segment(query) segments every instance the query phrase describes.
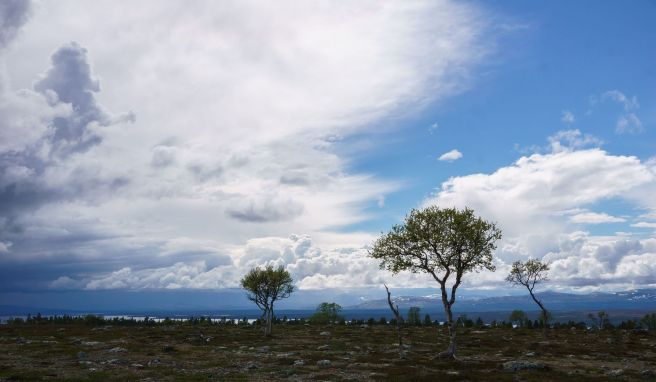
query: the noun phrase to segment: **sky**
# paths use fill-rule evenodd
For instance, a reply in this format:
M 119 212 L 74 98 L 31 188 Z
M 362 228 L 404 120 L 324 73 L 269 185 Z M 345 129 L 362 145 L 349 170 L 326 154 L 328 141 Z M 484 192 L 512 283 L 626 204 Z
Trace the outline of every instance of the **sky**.
M 656 287 L 656 23 L 656 4 L 650 1 L 497 1 L 359 1 L 355 2 L 307 1 L 41 1 L 8 0 L 0 3 L 0 304 L 19 305 L 26 293 L 65 296 L 77 293 L 213 290 L 238 287 L 240 278 L 253 266 L 282 265 L 290 272 L 300 291 L 379 290 L 384 281 L 394 288 L 433 288 L 435 282 L 423 275 L 382 272 L 366 250 L 379 234 L 400 223 L 411 209 L 428 206 L 472 208 L 479 216 L 497 223 L 504 233 L 495 253 L 496 272 L 482 272 L 464 279 L 463 291 L 504 294 L 511 288 L 503 281 L 513 261 L 539 257 L 551 265 L 547 289 L 576 292 L 609 291 Z

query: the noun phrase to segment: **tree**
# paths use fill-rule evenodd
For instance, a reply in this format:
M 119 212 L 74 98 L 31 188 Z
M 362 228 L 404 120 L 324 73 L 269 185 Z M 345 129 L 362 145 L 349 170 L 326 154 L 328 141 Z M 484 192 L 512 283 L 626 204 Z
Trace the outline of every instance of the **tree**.
M 509 320 L 510 322 L 515 324 L 520 327 L 524 327 L 527 319 L 527 316 L 524 311 L 520 310 L 513 310 L 509 316 Z
M 609 323 L 610 323 L 608 314 L 604 311 L 599 311 L 596 316 L 591 313 L 588 314 L 588 318 L 592 321 L 594 327 L 595 326 L 596 326 L 598 330 L 602 330 L 608 327 Z
M 428 326 L 432 325 L 432 321 L 430 315 L 428 314 L 426 314 L 424 318 L 424 323 L 422 323 L 426 326 Z
M 289 273 L 281 266 L 275 269 L 270 265 L 264 268 L 252 268 L 241 281 L 241 286 L 249 292 L 247 296 L 249 300 L 253 301 L 263 313 L 262 317 L 265 323 L 264 330 L 264 336 L 271 336 L 274 307 L 274 303 L 278 300 L 289 297 L 294 290 L 293 281 Z
M 535 286 L 541 282 L 549 280 L 547 276 L 549 269 L 549 264 L 536 259 L 530 259 L 524 263 L 520 261 L 513 262 L 510 274 L 506 277 L 506 281 L 514 285 L 521 285 L 527 288 L 531 297 L 541 310 L 542 314 L 541 315 L 544 335 L 546 335 L 546 331 L 548 324 L 549 314 L 541 301 L 536 298 L 533 292 Z
M 501 238 L 501 232 L 494 224 L 477 217 L 471 209 L 441 208 L 434 206 L 419 210 L 413 209 L 405 219 L 404 224 L 394 226 L 391 231 L 377 239 L 370 252 L 370 256 L 381 261 L 380 267 L 395 273 L 406 270 L 415 273 L 427 273 L 440 285 L 442 302 L 445 312 L 449 333 L 449 346 L 440 356 L 454 358 L 456 353 L 456 323 L 453 318 L 452 308 L 456 301 L 456 293 L 464 274 L 484 269 L 495 270 L 492 261 L 492 252 L 496 249 L 495 242 Z
M 317 307 L 316 312 L 309 319 L 314 323 L 326 324 L 338 322 L 343 317 L 339 314 L 343 308 L 339 304 L 335 303 L 331 303 L 323 302 Z
M 407 321 L 408 325 L 417 326 L 421 325 L 420 314 L 420 308 L 415 306 L 409 308 L 407 317 Z
M 390 320 L 390 324 L 393 320 L 397 328 L 397 332 L 399 347 L 399 356 L 403 359 L 403 344 L 402 337 L 403 337 L 401 328 L 403 324 L 403 319 L 399 311 L 398 305 L 394 305 L 392 301 L 391 294 L 386 284 L 384 284 L 387 294 L 387 298 L 388 304 L 393 313 L 395 317 L 395 319 Z

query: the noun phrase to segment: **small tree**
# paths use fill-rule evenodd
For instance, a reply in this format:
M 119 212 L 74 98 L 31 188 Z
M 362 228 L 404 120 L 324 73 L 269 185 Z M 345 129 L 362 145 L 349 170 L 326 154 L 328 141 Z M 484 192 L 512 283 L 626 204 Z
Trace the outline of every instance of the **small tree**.
M 524 327 L 527 319 L 527 316 L 524 311 L 520 310 L 513 310 L 509 316 L 509 320 L 510 322 L 515 324 L 520 327 Z
M 420 308 L 415 306 L 409 308 L 407 317 L 407 321 L 408 325 L 417 326 L 421 325 L 420 314 Z
M 254 302 L 263 313 L 261 318 L 265 321 L 264 332 L 265 337 L 271 336 L 274 307 L 275 301 L 289 297 L 294 290 L 293 281 L 289 273 L 281 266 L 275 269 L 271 266 L 263 268 L 258 268 L 251 269 L 241 281 L 241 286 L 248 291 L 248 299 Z
M 316 312 L 309 319 L 314 323 L 325 324 L 338 322 L 343 317 L 339 314 L 343 308 L 339 304 L 333 303 L 323 302 L 317 307 Z
M 519 261 L 514 262 L 510 272 L 506 279 L 507 282 L 514 285 L 521 285 L 527 288 L 531 297 L 541 310 L 542 314 L 541 315 L 543 326 L 543 332 L 546 336 L 546 330 L 548 324 L 549 314 L 541 301 L 536 298 L 533 292 L 535 286 L 541 282 L 549 280 L 547 276 L 549 269 L 549 265 L 539 260 L 532 259 L 525 262 Z
M 426 314 L 424 318 L 424 322 L 422 323 L 426 326 L 428 326 L 432 325 L 432 321 L 430 315 L 428 314 Z
M 593 327 L 596 327 L 598 330 L 602 330 L 608 327 L 609 323 L 610 323 L 608 314 L 604 311 L 599 311 L 596 316 L 591 313 L 588 314 L 588 318 L 592 321 Z
M 442 209 L 433 205 L 421 210 L 413 210 L 405 219 L 404 224 L 394 226 L 390 232 L 381 236 L 373 245 L 370 256 L 381 261 L 380 267 L 395 273 L 406 270 L 416 273 L 422 272 L 431 275 L 440 286 L 442 303 L 445 311 L 450 340 L 448 348 L 440 356 L 454 358 L 456 353 L 456 323 L 453 318 L 452 307 L 455 303 L 457 289 L 460 285 L 464 274 L 483 269 L 494 270 L 492 263 L 492 253 L 496 247 L 495 242 L 501 238 L 501 231 L 493 224 L 475 216 L 473 210 L 467 208 L 460 210 L 453 208 Z
M 399 354 L 402 359 L 403 357 L 403 344 L 402 337 L 403 337 L 401 328 L 403 324 L 403 319 L 399 311 L 398 305 L 394 305 L 392 301 L 391 294 L 386 284 L 384 284 L 387 294 L 387 298 L 388 304 L 391 310 L 395 317 L 395 318 L 390 321 L 391 324 L 393 321 L 397 328 L 397 332 L 399 347 Z

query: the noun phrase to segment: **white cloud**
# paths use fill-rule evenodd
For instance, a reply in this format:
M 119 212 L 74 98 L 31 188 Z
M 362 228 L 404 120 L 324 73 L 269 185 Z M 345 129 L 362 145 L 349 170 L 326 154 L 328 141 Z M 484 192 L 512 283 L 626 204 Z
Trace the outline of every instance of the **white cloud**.
M 3 217 L 0 241 L 13 243 L 11 255 L 34 263 L 62 261 L 63 277 L 85 281 L 88 288 L 141 287 L 168 288 L 234 284 L 235 267 L 223 264 L 222 255 L 231 254 L 254 238 L 287 237 L 291 231 L 311 234 L 329 258 L 333 246 L 349 244 L 359 248 L 372 238 L 363 233 L 337 234 L 334 229 L 371 218 L 365 208 L 382 195 L 399 189 L 399 183 L 348 171 L 349 158 L 335 154 L 343 136 L 368 130 L 389 116 L 411 114 L 426 105 L 467 89 L 472 83 L 472 70 L 491 51 L 486 34 L 490 17 L 476 5 L 446 1 L 339 4 L 284 2 L 268 5 L 253 1 L 210 2 L 143 1 L 129 8 L 110 0 L 85 3 L 67 0 L 39 3 L 20 35 L 21 42 L 0 53 L 7 72 L 0 80 L 0 153 L 29 152 L 23 164 L 11 163 L 0 179 L 0 187 L 16 186 L 21 204 L 0 202 Z M 326 273 L 303 285 L 325 285 L 347 281 Z M 32 157 L 44 158 L 55 151 L 53 163 L 31 162 Z M 62 277 L 49 286 L 64 287 L 74 285 Z M 56 133 L 53 121 L 60 117 L 66 121 Z M 54 144 L 39 146 L 54 137 L 67 136 Z M 335 260 L 335 268 L 356 266 Z M 104 110 L 132 111 L 113 116 Z
M 627 239 L 623 236 L 599 237 L 576 231 L 578 224 L 595 224 L 611 222 L 623 222 L 625 218 L 615 217 L 602 212 L 593 213 L 586 210 L 591 206 L 602 206 L 605 200 L 618 198 L 639 208 L 648 208 L 653 202 L 651 196 L 656 185 L 656 175 L 648 163 L 633 157 L 611 155 L 599 149 L 572 149 L 561 144 L 555 145 L 556 140 L 551 138 L 554 153 L 536 154 L 521 158 L 512 165 L 501 168 L 490 174 L 475 174 L 451 178 L 445 182 L 436 194 L 424 201 L 423 205 L 469 207 L 485 218 L 497 222 L 505 234 L 497 252 L 501 264 L 497 272 L 502 272 L 511 261 L 531 257 L 544 258 L 554 263 L 552 274 L 554 288 L 598 287 L 599 283 L 623 287 L 629 282 L 630 274 L 638 274 L 640 266 L 654 255 L 653 239 L 641 242 L 644 250 L 636 252 L 621 244 Z M 573 138 L 574 147 L 582 145 L 581 133 L 564 133 L 559 136 Z M 612 262 L 604 253 L 606 247 L 616 248 Z M 648 285 L 648 278 L 641 276 L 633 285 Z M 488 275 L 488 280 L 495 280 L 495 275 Z M 623 264 L 615 269 L 613 264 Z
M 590 147 L 598 147 L 602 145 L 603 141 L 590 134 L 583 134 L 579 129 L 574 129 L 570 130 L 562 130 L 553 135 L 548 138 L 550 152 L 556 152 L 580 149 Z
M 648 222 L 640 222 L 632 224 L 631 223 L 631 227 L 640 228 L 655 228 L 656 230 L 656 223 Z
M 635 111 L 640 108 L 637 97 L 629 97 L 620 91 L 618 90 L 609 90 L 601 94 L 601 100 L 611 100 L 616 102 L 623 106 L 624 111 L 617 119 L 615 132 L 618 134 L 629 133 L 639 133 L 645 130 L 642 122 L 637 115 Z
M 562 111 L 561 120 L 562 122 L 568 124 L 574 123 L 575 122 L 575 118 L 574 114 L 571 111 L 565 110 Z
M 459 151 L 456 149 L 454 149 L 441 155 L 438 159 L 440 161 L 446 161 L 451 162 L 459 159 L 463 157 L 463 154 Z
M 569 219 L 572 223 L 583 224 L 595 224 L 610 223 L 625 222 L 626 219 L 619 217 L 612 216 L 608 214 L 604 213 L 586 212 L 582 212 L 571 216 Z

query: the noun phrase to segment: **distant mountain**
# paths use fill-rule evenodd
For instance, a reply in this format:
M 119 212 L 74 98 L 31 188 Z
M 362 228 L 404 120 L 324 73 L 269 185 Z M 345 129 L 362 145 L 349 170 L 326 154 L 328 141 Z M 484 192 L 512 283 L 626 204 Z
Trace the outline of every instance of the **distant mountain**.
M 614 293 L 601 293 L 579 294 L 551 292 L 536 293 L 536 297 L 542 301 L 549 310 L 573 311 L 578 310 L 615 310 L 622 309 L 645 310 L 656 310 L 656 289 L 641 289 Z M 529 311 L 536 310 L 536 305 L 527 293 L 522 295 L 475 298 L 464 298 L 457 300 L 453 308 L 459 312 L 509 311 L 516 309 Z M 425 310 L 440 310 L 442 306 L 440 295 L 430 295 L 428 296 L 400 296 L 392 299 L 400 308 L 406 309 L 412 306 L 417 306 Z M 348 307 L 348 309 L 386 309 L 388 304 L 386 299 L 377 299 L 367 301 Z

